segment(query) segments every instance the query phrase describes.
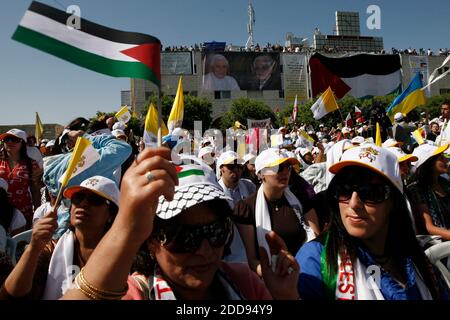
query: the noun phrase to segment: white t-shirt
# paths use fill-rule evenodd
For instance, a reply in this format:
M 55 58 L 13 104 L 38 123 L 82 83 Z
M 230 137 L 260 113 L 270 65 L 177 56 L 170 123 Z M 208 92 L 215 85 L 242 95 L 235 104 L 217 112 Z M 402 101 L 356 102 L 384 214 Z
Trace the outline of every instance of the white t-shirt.
M 212 72 L 205 75 L 203 81 L 203 90 L 208 91 L 229 91 L 240 90 L 240 88 L 237 82 L 234 78 L 229 76 L 225 76 L 224 78 L 217 78 Z

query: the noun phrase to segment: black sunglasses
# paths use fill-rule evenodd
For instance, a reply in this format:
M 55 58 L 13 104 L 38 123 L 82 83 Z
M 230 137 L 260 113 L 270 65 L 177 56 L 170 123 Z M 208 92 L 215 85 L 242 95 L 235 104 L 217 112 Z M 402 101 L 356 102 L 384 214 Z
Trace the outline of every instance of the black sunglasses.
M 18 143 L 22 141 L 22 139 L 17 137 L 9 136 L 8 136 L 3 139 L 3 141 L 6 143 L 12 142 L 14 143 Z
M 359 198 L 366 204 L 379 204 L 383 202 L 389 198 L 391 194 L 391 189 L 388 185 L 382 184 L 372 184 L 356 185 L 344 184 L 340 184 L 335 186 L 335 198 L 340 202 L 344 202 L 349 201 L 352 196 L 353 192 L 357 192 Z
M 89 204 L 95 206 L 99 206 L 105 204 L 109 204 L 109 200 L 106 199 L 96 194 L 89 192 L 78 192 L 74 194 L 73 194 L 71 198 L 71 200 L 72 204 L 77 205 L 81 204 L 85 199 L 87 200 Z
M 219 220 L 207 225 L 195 226 L 189 226 L 185 225 L 175 228 L 163 228 L 153 237 L 165 248 L 170 252 L 175 253 L 192 253 L 198 250 L 204 239 L 207 239 L 210 245 L 215 248 L 219 248 L 223 246 L 228 242 L 232 235 L 232 221 L 228 218 L 226 219 Z

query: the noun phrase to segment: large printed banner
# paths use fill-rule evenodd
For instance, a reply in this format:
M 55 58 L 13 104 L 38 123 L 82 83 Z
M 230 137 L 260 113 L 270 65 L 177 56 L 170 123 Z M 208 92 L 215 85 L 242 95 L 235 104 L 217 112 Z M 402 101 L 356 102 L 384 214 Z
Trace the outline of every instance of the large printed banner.
M 269 117 L 268 119 L 256 120 L 251 119 L 247 119 L 247 124 L 248 124 L 247 128 L 249 129 L 256 128 L 270 128 L 271 123 L 271 119 Z
M 281 78 L 280 53 L 237 52 L 215 52 L 203 54 L 203 60 L 204 64 L 203 71 L 203 91 L 224 91 L 247 90 L 251 91 L 274 90 L 281 90 Z
M 299 103 L 308 99 L 308 84 L 307 63 L 307 59 L 306 55 L 302 54 L 295 54 L 285 53 L 280 57 L 282 57 L 283 69 L 284 93 L 285 101 L 294 101 L 296 95 L 297 95 Z
M 422 77 L 422 83 L 424 84 L 428 83 L 429 74 L 428 61 L 428 56 L 409 56 L 409 62 L 410 66 L 411 78 L 413 78 L 416 73 L 420 73 Z M 428 89 L 424 91 L 426 92 L 429 97 L 430 93 L 430 87 L 428 87 Z
M 193 74 L 192 56 L 191 52 L 161 52 L 161 74 L 166 75 L 186 75 Z

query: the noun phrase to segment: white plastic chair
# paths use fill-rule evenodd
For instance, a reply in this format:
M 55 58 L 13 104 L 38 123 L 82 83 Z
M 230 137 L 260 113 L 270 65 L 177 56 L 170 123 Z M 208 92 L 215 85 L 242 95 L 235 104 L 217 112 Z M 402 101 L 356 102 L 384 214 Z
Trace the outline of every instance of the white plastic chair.
M 31 229 L 26 231 L 25 231 L 7 239 L 6 252 L 11 258 L 12 263 L 15 265 L 17 262 L 16 252 L 17 250 L 17 245 L 22 242 L 30 243 L 31 239 L 32 231 Z
M 426 250 L 425 249 L 425 253 L 429 259 L 432 264 L 440 271 L 449 289 L 450 289 L 450 272 L 448 268 L 443 264 L 442 259 L 450 257 L 450 241 L 447 241 L 434 245 Z

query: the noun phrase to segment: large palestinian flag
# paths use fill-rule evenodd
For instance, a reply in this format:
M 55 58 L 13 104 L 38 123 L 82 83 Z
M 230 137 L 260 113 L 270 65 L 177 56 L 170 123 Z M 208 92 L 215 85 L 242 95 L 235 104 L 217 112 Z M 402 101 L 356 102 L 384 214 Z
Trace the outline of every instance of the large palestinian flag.
M 329 57 L 316 53 L 310 59 L 310 66 L 312 90 L 313 98 L 322 93 L 330 86 L 335 94 L 339 99 L 347 94 L 357 98 L 366 98 L 374 96 L 382 96 L 394 93 L 400 93 L 402 80 L 400 55 L 394 55 L 359 54 L 351 56 L 335 58 Z
M 26 12 L 12 38 L 15 40 L 83 67 L 97 72 L 116 77 L 124 77 L 146 79 L 160 86 L 160 59 L 161 43 L 157 38 L 139 33 L 126 32 L 112 29 L 81 19 L 81 29 L 77 30 L 69 27 L 66 24 L 71 15 L 42 3 L 34 1 Z

